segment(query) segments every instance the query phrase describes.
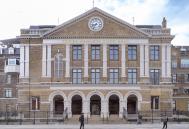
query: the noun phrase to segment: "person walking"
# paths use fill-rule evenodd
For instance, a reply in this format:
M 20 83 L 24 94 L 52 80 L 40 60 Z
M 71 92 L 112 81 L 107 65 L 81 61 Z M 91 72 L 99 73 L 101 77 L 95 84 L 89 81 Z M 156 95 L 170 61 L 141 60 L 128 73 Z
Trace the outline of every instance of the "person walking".
M 166 115 L 165 118 L 163 120 L 163 128 L 161 129 L 167 129 L 167 127 L 168 117 Z
M 84 129 L 84 115 L 82 112 L 79 118 L 80 125 L 80 129 L 82 129 L 83 128 Z

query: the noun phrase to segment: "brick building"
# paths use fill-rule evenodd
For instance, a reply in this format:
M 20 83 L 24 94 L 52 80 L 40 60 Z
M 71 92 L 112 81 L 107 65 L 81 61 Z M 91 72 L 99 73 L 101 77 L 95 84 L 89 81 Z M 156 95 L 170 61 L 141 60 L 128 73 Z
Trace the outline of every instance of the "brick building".
M 2 40 L 0 46 L 0 106 L 0 111 L 16 111 L 17 109 L 17 90 L 16 86 L 19 80 L 19 76 L 20 56 L 20 50 L 19 45 L 20 47 L 20 42 L 18 38 L 16 38 L 12 39 Z
M 178 46 L 174 47 L 173 45 L 172 50 L 172 81 L 175 86 L 173 89 L 173 108 L 174 110 L 185 111 L 189 111 L 189 76 L 189 47 L 187 46 Z

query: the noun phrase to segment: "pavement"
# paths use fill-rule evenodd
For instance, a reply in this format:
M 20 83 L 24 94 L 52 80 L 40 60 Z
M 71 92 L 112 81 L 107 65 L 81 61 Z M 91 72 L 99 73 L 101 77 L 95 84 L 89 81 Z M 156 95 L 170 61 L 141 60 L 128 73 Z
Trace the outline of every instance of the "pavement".
M 87 124 L 85 125 L 85 129 L 162 129 L 162 123 L 157 123 L 151 124 L 147 123 L 149 124 L 139 124 L 141 125 L 133 124 Z M 70 125 L 58 124 L 52 124 L 50 125 L 0 125 L 0 129 L 79 129 L 79 124 Z M 167 129 L 189 129 L 189 123 L 169 123 Z

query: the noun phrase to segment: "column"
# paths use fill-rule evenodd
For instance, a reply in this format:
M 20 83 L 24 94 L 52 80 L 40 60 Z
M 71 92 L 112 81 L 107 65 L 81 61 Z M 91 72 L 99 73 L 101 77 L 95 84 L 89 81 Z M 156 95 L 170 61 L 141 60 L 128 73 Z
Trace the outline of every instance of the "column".
M 90 118 L 90 110 L 89 112 L 90 108 L 90 104 L 89 100 L 84 100 L 83 103 L 83 111 L 82 112 L 84 113 L 84 117 L 87 118 L 87 117 Z
M 145 50 L 144 47 L 145 49 L 144 45 L 140 45 L 140 77 L 144 77 L 145 75 Z
M 25 46 L 25 62 L 24 60 L 25 64 L 25 77 L 28 78 L 29 78 L 29 46 Z
M 144 48 L 145 48 L 145 52 L 143 53 L 145 53 L 144 58 L 145 56 L 144 62 L 145 60 L 145 77 L 149 77 L 149 45 L 145 45 Z
M 51 77 L 51 45 L 48 45 L 47 48 L 47 77 Z
M 70 76 L 70 45 L 68 44 L 66 44 L 66 66 L 65 73 L 65 77 L 69 78 Z
M 166 59 L 165 56 L 165 45 L 162 45 L 162 73 L 161 71 L 162 75 L 162 79 L 163 77 L 167 77 L 165 75 L 165 69 L 166 71 L 165 66 Z
M 171 45 L 167 45 L 167 77 L 171 78 Z
M 25 76 L 25 61 L 24 63 L 25 59 L 25 47 L 24 46 L 20 46 L 20 78 L 26 77 Z
M 47 59 L 47 54 L 46 56 L 47 50 L 47 45 L 43 45 L 42 48 L 42 55 L 43 53 L 42 58 L 42 77 L 46 77 L 47 75 L 47 61 L 46 63 Z
M 103 44 L 103 77 L 107 77 L 107 45 L 105 44 Z
M 106 100 L 101 100 L 101 118 L 104 118 L 102 117 L 107 118 L 109 117 L 108 105 L 108 101 Z
M 124 77 L 122 78 L 126 77 L 125 69 L 126 65 L 125 54 L 125 44 L 123 44 L 121 45 L 122 51 L 122 57 L 121 61 L 122 59 L 121 63 L 122 61 L 121 68 L 121 77 Z
M 88 75 L 88 44 L 85 44 L 84 47 L 84 77 L 86 77 L 87 79 Z
M 119 104 L 120 102 L 119 107 L 119 118 L 122 118 L 123 116 L 123 108 L 124 108 L 126 103 L 125 102 L 124 100 L 120 100 Z
M 68 112 L 68 118 L 71 118 L 72 117 L 71 106 L 71 101 L 69 100 L 65 100 L 65 107 L 63 108 L 66 108 L 67 106 Z

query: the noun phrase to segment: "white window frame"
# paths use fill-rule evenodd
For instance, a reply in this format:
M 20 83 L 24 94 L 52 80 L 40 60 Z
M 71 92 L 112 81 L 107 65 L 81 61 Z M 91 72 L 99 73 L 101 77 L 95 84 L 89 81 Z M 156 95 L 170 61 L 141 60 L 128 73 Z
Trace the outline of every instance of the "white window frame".
M 8 59 L 8 65 L 16 65 L 16 59 Z M 10 63 L 13 62 L 15 63 Z
M 15 48 L 12 47 L 8 48 L 9 54 L 14 54 L 14 49 Z
M 12 89 L 8 88 L 9 89 L 4 89 L 4 97 L 7 98 L 11 98 L 12 96 Z
M 64 65 L 63 59 L 63 55 L 59 53 L 55 55 L 54 62 L 54 74 L 55 78 L 63 78 L 64 67 L 63 63 Z
M 4 49 L 0 48 L 0 54 L 3 54 L 3 50 Z

